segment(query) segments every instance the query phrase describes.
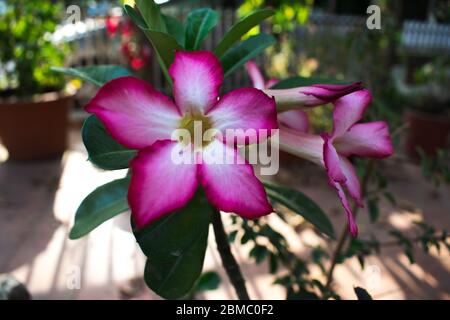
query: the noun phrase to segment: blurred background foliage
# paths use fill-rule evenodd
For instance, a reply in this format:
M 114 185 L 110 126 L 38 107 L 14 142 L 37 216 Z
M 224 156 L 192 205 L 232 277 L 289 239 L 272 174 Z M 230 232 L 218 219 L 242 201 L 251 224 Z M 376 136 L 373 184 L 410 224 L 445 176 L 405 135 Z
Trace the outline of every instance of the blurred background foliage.
M 51 38 L 59 22 L 65 17 L 65 8 L 63 4 L 49 1 L 25 0 L 1 0 L 0 5 L 0 73 L 0 91 L 4 96 L 13 93 L 22 96 L 27 96 L 48 91 L 61 89 L 64 83 L 64 78 L 60 75 L 50 71 L 50 66 L 62 66 L 69 51 L 67 44 L 61 43 L 56 45 Z

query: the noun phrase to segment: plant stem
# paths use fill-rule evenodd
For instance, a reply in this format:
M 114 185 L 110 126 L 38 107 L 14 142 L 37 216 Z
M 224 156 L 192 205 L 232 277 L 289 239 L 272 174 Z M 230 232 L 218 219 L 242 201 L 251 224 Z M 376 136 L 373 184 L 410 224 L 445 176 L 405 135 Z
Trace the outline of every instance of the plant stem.
M 346 225 L 343 229 L 341 233 L 337 244 L 332 256 L 331 265 L 329 270 L 327 274 L 327 278 L 325 288 L 326 286 L 326 291 L 329 292 L 333 280 L 333 276 L 334 270 L 336 266 L 347 239 L 349 233 L 348 230 L 348 226 Z M 358 209 L 358 208 L 355 204 L 352 209 L 354 215 L 355 217 Z
M 325 284 L 326 290 L 329 293 L 331 285 L 333 281 L 333 274 L 336 266 L 349 234 L 347 224 L 342 231 L 335 249 L 333 253 L 330 268 L 327 274 L 326 285 Z M 361 182 L 362 194 L 363 198 L 367 191 L 367 185 L 369 181 L 373 171 L 374 167 L 374 160 L 369 160 Z M 358 207 L 354 202 L 352 209 L 353 214 L 356 221 L 356 216 L 358 212 Z
M 229 243 L 227 235 L 224 228 L 220 213 L 218 210 L 214 210 L 212 217 L 212 222 L 218 251 L 221 257 L 222 263 L 231 283 L 235 290 L 239 300 L 250 300 L 242 273 L 239 266 L 232 253 Z

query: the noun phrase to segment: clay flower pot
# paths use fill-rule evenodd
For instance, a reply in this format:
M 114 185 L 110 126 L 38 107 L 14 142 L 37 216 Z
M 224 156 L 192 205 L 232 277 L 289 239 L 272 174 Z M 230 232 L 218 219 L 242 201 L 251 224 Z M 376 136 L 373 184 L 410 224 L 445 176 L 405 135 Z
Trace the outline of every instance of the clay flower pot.
M 49 158 L 60 155 L 65 151 L 67 144 L 68 113 L 72 102 L 72 97 L 53 92 L 35 96 L 30 99 L 23 100 L 19 99 L 0 100 L 0 138 L 2 143 L 9 152 L 9 158 L 13 160 L 32 160 Z
M 450 117 L 443 115 L 434 115 L 413 110 L 408 110 L 405 114 L 405 120 L 409 127 L 406 143 L 406 150 L 408 154 L 416 156 L 418 147 L 422 148 L 428 155 L 434 155 L 438 149 L 447 149 L 449 144 L 450 128 Z

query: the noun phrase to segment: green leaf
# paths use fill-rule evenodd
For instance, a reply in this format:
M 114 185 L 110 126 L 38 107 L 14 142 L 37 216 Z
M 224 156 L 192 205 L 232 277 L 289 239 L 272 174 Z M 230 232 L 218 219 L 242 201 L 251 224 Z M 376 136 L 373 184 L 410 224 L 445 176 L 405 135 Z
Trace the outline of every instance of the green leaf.
M 319 231 L 333 239 L 335 238 L 335 233 L 332 225 L 329 219 L 320 207 L 308 197 L 299 191 L 285 187 L 275 185 L 267 183 L 264 184 L 268 197 L 273 201 L 279 203 L 285 206 L 289 209 L 302 216 L 309 222 L 315 226 Z
M 149 26 L 147 21 L 142 18 L 132 7 L 128 6 L 126 8 L 126 12 L 136 25 L 140 27 L 150 42 L 153 48 L 157 54 L 158 60 L 164 74 L 169 84 L 172 85 L 172 81 L 168 73 L 168 69 L 174 60 L 175 50 L 182 50 L 182 47 L 177 42 L 175 38 L 170 35 L 166 33 L 166 28 L 157 27 L 153 26 L 154 27 Z M 159 24 L 155 23 L 156 26 Z
M 248 61 L 252 59 L 262 52 L 268 47 L 276 42 L 275 38 L 273 36 L 266 34 L 262 33 L 251 37 L 239 43 L 220 58 L 224 72 L 224 77 L 228 76 L 238 68 L 243 65 Z
M 102 86 L 107 82 L 118 77 L 129 76 L 133 75 L 129 70 L 123 67 L 114 65 L 98 65 L 94 66 L 82 67 L 74 68 L 52 67 L 53 71 L 57 72 L 91 82 L 98 86 Z
M 207 242 L 211 209 L 203 193 L 197 192 L 193 199 L 182 209 L 168 215 L 139 230 L 134 230 L 136 239 L 147 258 L 144 274 L 145 281 L 152 290 L 163 298 L 170 299 L 181 298 L 190 292 L 201 273 L 203 265 Z
M 115 180 L 97 188 L 84 199 L 77 210 L 75 217 L 75 221 L 69 235 L 69 239 L 77 239 L 83 237 L 104 222 L 121 213 L 129 209 L 127 199 L 127 195 L 129 183 L 129 177 L 121 179 Z
M 187 17 L 186 25 L 186 29 L 185 31 L 186 35 L 185 48 L 188 50 L 198 50 L 200 47 L 203 41 L 211 30 L 215 27 L 218 22 L 218 16 L 217 12 L 211 9 L 207 8 L 202 8 L 191 11 Z
M 303 86 L 308 86 L 316 84 L 347 84 L 347 82 L 339 81 L 341 80 L 334 79 L 315 77 L 305 77 L 295 76 L 297 77 L 293 77 L 282 80 L 270 88 L 273 89 L 286 89 L 298 87 Z
M 232 27 L 225 35 L 221 40 L 214 51 L 215 55 L 219 58 L 238 41 L 251 29 L 257 25 L 262 21 L 267 18 L 273 15 L 274 11 L 270 9 L 260 9 L 262 10 L 257 10 L 251 13 L 242 19 L 234 25 Z
M 258 245 L 255 245 L 252 249 L 249 254 L 250 257 L 254 258 L 256 263 L 259 264 L 265 259 L 268 253 L 268 251 L 266 247 Z
M 141 14 L 143 20 L 146 24 L 150 30 L 166 32 L 166 27 L 160 11 L 159 5 L 158 5 L 152 0 L 135 0 L 136 6 Z
M 125 148 L 110 136 L 101 122 L 95 115 L 91 115 L 86 119 L 82 129 L 82 138 L 88 153 L 88 159 L 95 165 L 100 168 L 107 170 L 111 170 L 124 169 L 129 167 L 129 163 L 136 155 L 138 151 Z
M 202 292 L 215 290 L 219 287 L 221 281 L 220 277 L 216 272 L 210 271 L 211 272 L 206 272 L 202 274 L 201 275 L 198 279 L 194 287 L 193 291 L 196 295 L 197 294 Z
M 172 36 L 162 32 L 148 30 L 144 30 L 145 34 L 151 43 L 153 47 L 157 53 L 160 61 L 164 63 L 162 66 L 165 73 L 168 74 L 167 71 L 170 66 L 173 62 L 175 55 L 175 51 L 183 49 Z
M 186 46 L 185 45 L 185 26 L 180 22 L 176 19 L 168 15 L 162 15 L 162 16 L 167 28 L 167 33 L 176 39 L 177 43 L 182 47 Z
M 135 24 L 136 25 L 140 28 L 143 29 L 148 29 L 148 25 L 147 24 L 141 15 L 132 7 L 128 5 L 124 5 L 124 10 L 126 13 Z
M 355 293 L 359 301 L 360 300 L 373 300 L 373 299 L 369 293 L 363 288 L 359 287 L 355 287 L 354 290 Z
M 277 272 L 278 268 L 278 259 L 277 255 L 271 252 L 270 251 L 269 258 L 269 271 L 271 274 L 275 274 Z
M 228 241 L 231 243 L 233 243 L 235 240 L 238 233 L 238 231 L 236 230 L 232 231 L 228 234 Z

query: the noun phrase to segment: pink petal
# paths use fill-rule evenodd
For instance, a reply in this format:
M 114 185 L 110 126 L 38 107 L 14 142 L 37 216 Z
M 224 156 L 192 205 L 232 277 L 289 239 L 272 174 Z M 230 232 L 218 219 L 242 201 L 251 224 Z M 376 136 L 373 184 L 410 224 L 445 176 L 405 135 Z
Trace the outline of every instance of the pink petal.
M 339 157 L 340 163 L 340 167 L 342 171 L 346 178 L 345 185 L 347 189 L 349 194 L 355 201 L 359 207 L 363 206 L 362 192 L 361 187 L 357 173 L 353 165 L 347 158 L 341 156 Z
M 204 114 L 211 107 L 216 103 L 220 87 L 223 81 L 223 72 L 219 61 L 211 52 L 205 51 L 187 52 L 179 51 L 175 53 L 175 59 L 169 70 L 169 73 L 173 80 L 173 92 L 176 104 L 181 109 L 182 113 L 200 113 Z
M 334 126 L 333 131 L 332 137 L 335 138 L 342 136 L 351 126 L 362 119 L 365 110 L 372 100 L 372 96 L 370 92 L 365 89 L 360 90 L 344 96 L 334 102 L 333 119 Z
M 327 134 L 323 134 L 322 137 L 324 141 L 323 150 L 324 162 L 327 173 L 331 184 L 335 182 L 343 183 L 346 181 L 346 177 L 342 171 L 340 164 L 339 156 L 337 152 L 332 143 L 332 141 Z
M 272 88 L 270 87 L 274 86 L 280 82 L 280 80 L 276 78 L 273 78 L 269 79 L 265 85 L 265 88 Z
M 314 85 L 307 87 L 302 88 L 300 91 L 301 93 L 314 96 L 314 97 L 323 101 L 327 103 L 335 100 L 341 97 L 361 89 L 361 83 L 359 82 L 346 85 L 320 84 Z
M 278 120 L 280 124 L 288 127 L 292 129 L 296 130 L 300 132 L 308 132 L 309 128 L 309 122 L 307 114 L 304 111 L 300 110 L 288 110 L 290 111 L 283 112 L 279 114 L 278 115 Z
M 262 184 L 254 174 L 252 166 L 248 164 L 241 158 L 236 150 L 229 147 L 216 139 L 203 150 L 204 159 L 210 159 L 210 160 L 199 165 L 199 178 L 208 199 L 216 208 L 222 211 L 235 213 L 245 218 L 254 219 L 271 213 L 273 210 L 267 199 L 267 196 Z M 234 164 L 223 164 L 224 153 L 232 154 L 231 158 L 234 160 Z M 212 163 L 211 159 L 215 160 L 216 164 Z
M 323 153 L 324 145 L 324 140 L 318 135 L 314 135 L 297 131 L 286 127 L 281 126 L 279 131 L 280 141 L 280 149 L 302 158 L 313 162 L 323 167 L 324 167 Z
M 139 79 L 132 77 L 122 77 L 110 81 L 100 88 L 96 95 L 89 103 L 86 107 L 86 111 L 94 114 L 102 121 L 106 128 L 113 138 L 125 146 L 130 148 L 139 149 L 152 145 L 155 141 L 163 139 L 170 139 L 172 131 L 176 129 L 181 118 L 180 112 L 170 99 L 161 93 L 157 91 L 149 84 Z
M 259 130 L 264 129 L 269 130 L 278 128 L 275 101 L 267 96 L 260 90 L 252 88 L 241 88 L 225 94 L 218 102 L 206 115 L 211 118 L 214 128 L 220 130 L 224 136 L 227 129 L 237 129 L 242 132 L 236 132 L 236 141 L 245 141 L 245 143 L 253 143 L 259 141 L 260 134 Z M 253 135 L 245 137 L 245 130 L 253 131 Z M 270 130 L 265 136 L 270 136 Z
M 254 88 L 259 89 L 264 89 L 265 87 L 265 81 L 263 76 L 256 64 L 252 61 L 248 61 L 245 65 L 247 71 L 251 79 Z
M 181 152 L 181 145 L 176 142 L 165 140 L 156 142 L 150 147 L 140 151 L 137 157 L 131 161 L 132 176 L 128 194 L 128 199 L 136 224 L 140 228 L 166 214 L 168 214 L 185 206 L 193 196 L 198 186 L 197 173 L 197 166 L 194 164 L 176 164 L 172 159 L 172 152 L 177 153 Z
M 353 215 L 351 208 L 344 191 L 342 187 L 339 183 L 335 182 L 333 186 L 336 190 L 338 193 L 338 195 L 346 213 L 350 233 L 355 237 L 358 235 L 358 228 Z
M 319 106 L 333 101 L 341 97 L 361 89 L 361 83 L 354 83 L 347 85 L 321 85 L 321 84 L 309 86 L 286 89 L 265 89 L 264 92 L 268 95 L 274 97 L 276 101 L 278 110 L 286 110 L 304 107 L 305 108 Z
M 379 121 L 381 122 L 373 122 L 353 125 L 348 131 L 338 138 L 334 139 L 334 144 L 339 153 L 345 156 L 357 155 L 357 156 L 381 158 L 392 155 L 394 150 L 392 144 L 387 123 Z

